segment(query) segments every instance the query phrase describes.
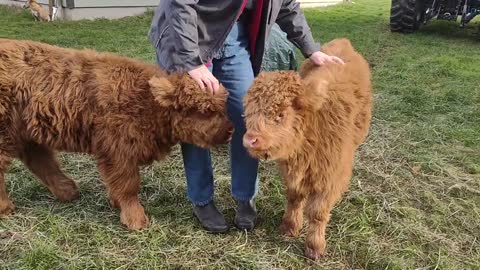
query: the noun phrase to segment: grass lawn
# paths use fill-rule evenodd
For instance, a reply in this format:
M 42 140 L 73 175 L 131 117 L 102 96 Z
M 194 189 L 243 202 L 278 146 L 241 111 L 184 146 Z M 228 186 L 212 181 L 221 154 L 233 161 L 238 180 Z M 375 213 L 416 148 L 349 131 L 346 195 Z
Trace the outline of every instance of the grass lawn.
M 78 181 L 82 197 L 74 203 L 64 204 L 58 202 L 19 162 L 15 162 L 7 176 L 7 185 L 17 210 L 11 217 L 0 220 L 0 269 L 153 269 L 164 268 L 187 269 L 290 269 L 307 268 L 332 269 L 480 269 L 480 25 L 478 21 L 461 30 L 457 24 L 434 21 L 414 35 L 390 34 L 388 26 L 389 0 L 357 0 L 356 3 L 305 11 L 316 38 L 325 41 L 338 37 L 348 37 L 372 64 L 375 99 L 375 113 L 369 138 L 359 151 L 350 190 L 334 210 L 328 229 L 327 255 L 317 264 L 307 262 L 303 256 L 304 233 L 299 239 L 283 239 L 278 231 L 284 205 L 283 189 L 275 164 L 265 163 L 261 165 L 261 187 L 257 201 L 260 219 L 257 230 L 248 234 L 234 230 L 225 235 L 211 235 L 204 232 L 193 217 L 190 205 L 186 198 L 183 168 L 178 148 L 167 161 L 143 169 L 142 198 L 152 225 L 142 232 L 129 232 L 119 224 L 119 212 L 109 206 L 99 177 L 91 158 L 79 155 L 62 155 L 61 159 L 67 173 Z M 0 7 L 0 37 L 35 40 L 72 48 L 94 48 L 154 62 L 154 52 L 146 37 L 151 15 L 109 21 L 105 20 L 70 22 L 36 23 L 27 12 Z M 229 193 L 228 149 L 215 150 L 216 200 L 231 221 L 234 214 L 234 203 Z

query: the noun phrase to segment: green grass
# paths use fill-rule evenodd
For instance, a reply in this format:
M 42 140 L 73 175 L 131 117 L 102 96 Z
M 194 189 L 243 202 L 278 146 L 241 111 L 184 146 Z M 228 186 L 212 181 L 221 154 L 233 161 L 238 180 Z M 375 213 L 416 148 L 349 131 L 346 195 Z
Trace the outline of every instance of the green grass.
M 129 232 L 119 224 L 118 211 L 110 208 L 93 163 L 89 157 L 78 155 L 61 155 L 65 170 L 78 181 L 82 198 L 71 204 L 60 204 L 16 161 L 7 176 L 9 192 L 17 207 L 15 215 L 0 221 L 0 269 L 83 269 L 87 268 L 124 269 L 149 269 L 164 268 L 187 269 L 286 269 L 307 268 L 332 269 L 480 269 L 480 64 L 480 32 L 478 20 L 461 30 L 457 24 L 434 21 L 414 35 L 390 34 L 388 26 L 389 3 L 385 0 L 358 0 L 354 3 L 305 12 L 316 38 L 325 41 L 338 37 L 348 37 L 372 64 L 375 99 L 375 112 L 370 136 L 359 152 L 350 190 L 334 210 L 328 229 L 328 255 L 317 264 L 306 262 L 303 256 L 304 235 L 297 239 L 283 239 L 277 229 L 283 212 L 284 200 L 281 182 L 274 164 L 261 165 L 261 187 L 257 202 L 260 220 L 256 231 L 247 234 L 233 230 L 225 235 L 211 235 L 204 232 L 192 216 L 191 207 L 185 196 L 185 184 L 181 158 L 177 149 L 167 161 L 143 169 L 142 200 L 151 219 L 151 227 L 141 232 Z M 94 48 L 154 62 L 154 52 L 146 37 L 152 14 L 112 21 L 104 20 L 72 22 L 35 23 L 28 13 L 2 7 L 0 11 L 0 37 L 36 40 L 72 48 Z M 231 221 L 234 214 L 234 202 L 229 194 L 228 151 L 222 148 L 215 151 L 216 199 Z

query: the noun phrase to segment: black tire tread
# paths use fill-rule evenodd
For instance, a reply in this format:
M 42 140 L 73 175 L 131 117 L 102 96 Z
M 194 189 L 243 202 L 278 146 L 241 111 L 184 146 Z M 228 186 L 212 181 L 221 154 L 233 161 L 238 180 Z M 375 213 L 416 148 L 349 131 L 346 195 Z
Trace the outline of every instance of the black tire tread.
M 397 32 L 410 33 L 415 32 L 418 28 L 420 23 L 417 19 L 417 4 L 419 4 L 415 2 L 420 0 L 392 0 L 391 4 L 390 17 L 390 30 L 393 32 Z

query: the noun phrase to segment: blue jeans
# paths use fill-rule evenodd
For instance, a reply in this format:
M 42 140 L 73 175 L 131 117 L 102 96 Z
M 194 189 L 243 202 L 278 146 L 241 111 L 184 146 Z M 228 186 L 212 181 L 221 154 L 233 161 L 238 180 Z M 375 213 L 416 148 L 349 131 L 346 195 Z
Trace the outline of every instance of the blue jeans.
M 242 143 L 242 138 L 246 130 L 243 116 L 243 97 L 253 81 L 254 77 L 248 49 L 249 44 L 248 39 L 248 34 L 241 23 L 236 23 L 229 34 L 222 49 L 217 53 L 212 61 L 212 65 L 209 67 L 213 74 L 229 92 L 229 96 L 227 102 L 227 109 L 228 115 L 233 124 L 235 129 L 230 146 L 231 178 L 231 189 L 233 197 L 238 200 L 247 201 L 253 199 L 256 194 L 258 185 L 257 178 L 258 161 L 250 157 Z M 187 192 L 189 200 L 195 205 L 205 205 L 211 202 L 214 196 L 214 182 L 210 151 L 190 144 L 182 144 L 181 146 L 187 181 Z

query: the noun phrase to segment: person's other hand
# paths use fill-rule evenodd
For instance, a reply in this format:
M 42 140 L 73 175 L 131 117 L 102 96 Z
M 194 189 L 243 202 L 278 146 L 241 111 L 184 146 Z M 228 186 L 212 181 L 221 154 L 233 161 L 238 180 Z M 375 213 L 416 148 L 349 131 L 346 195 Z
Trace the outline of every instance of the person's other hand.
M 206 91 L 207 91 L 212 94 L 216 94 L 218 92 L 219 88 L 219 82 L 205 65 L 202 65 L 188 72 L 189 75 L 198 83 L 200 87 Z
M 316 51 L 318 52 L 314 52 L 309 58 L 312 62 L 319 66 L 323 65 L 327 63 L 331 63 L 344 64 L 344 61 L 341 59 L 335 56 L 330 56 L 320 51 Z

